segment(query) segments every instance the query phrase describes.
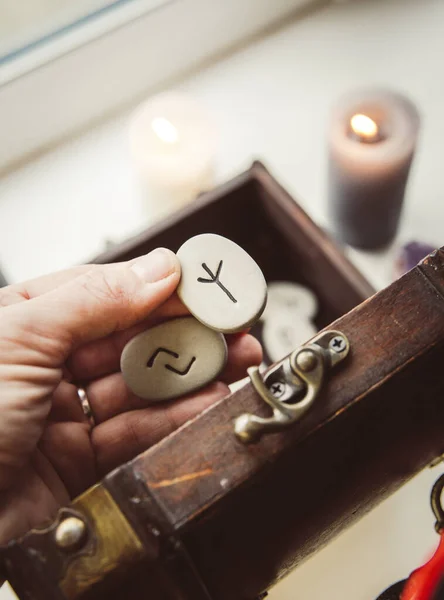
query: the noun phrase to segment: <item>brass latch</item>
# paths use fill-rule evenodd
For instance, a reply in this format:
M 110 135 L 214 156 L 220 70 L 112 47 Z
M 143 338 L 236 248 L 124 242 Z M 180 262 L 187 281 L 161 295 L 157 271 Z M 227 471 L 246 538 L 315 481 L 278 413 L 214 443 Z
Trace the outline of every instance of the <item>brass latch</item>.
M 272 367 L 262 376 L 257 366 L 247 370 L 253 385 L 260 396 L 273 410 L 273 414 L 269 419 L 246 413 L 238 417 L 235 421 L 234 430 L 237 437 L 244 443 L 250 443 L 258 441 L 262 434 L 281 431 L 299 420 L 311 407 L 322 386 L 326 371 L 335 366 L 348 355 L 350 347 L 348 340 L 345 335 L 338 331 L 330 330 L 322 333 L 316 337 L 308 344 L 301 347 Z

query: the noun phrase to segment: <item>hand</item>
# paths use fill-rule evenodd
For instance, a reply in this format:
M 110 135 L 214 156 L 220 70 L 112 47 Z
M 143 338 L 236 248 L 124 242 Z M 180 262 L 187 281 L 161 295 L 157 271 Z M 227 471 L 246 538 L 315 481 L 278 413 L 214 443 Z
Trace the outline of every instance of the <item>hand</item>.
M 228 337 L 228 363 L 221 379 L 200 392 L 170 403 L 149 406 L 128 390 L 119 371 L 120 355 L 124 346 L 133 335 L 167 318 L 188 313 L 173 293 L 180 279 L 180 266 L 174 254 L 166 249 L 158 249 L 143 257 L 126 263 L 79 267 L 0 290 L 0 544 L 53 517 L 59 507 L 89 487 L 109 471 L 143 451 L 229 392 L 227 383 L 243 377 L 248 366 L 261 361 L 261 351 L 258 342 L 245 333 Z M 77 391 L 79 385 L 85 388 L 97 424 L 92 429 L 82 410 Z

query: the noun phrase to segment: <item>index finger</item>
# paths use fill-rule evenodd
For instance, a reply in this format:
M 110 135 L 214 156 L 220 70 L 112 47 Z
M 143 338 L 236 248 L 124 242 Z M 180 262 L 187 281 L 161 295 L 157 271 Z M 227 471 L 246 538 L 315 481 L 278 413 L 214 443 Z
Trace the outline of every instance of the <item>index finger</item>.
M 50 273 L 22 282 L 12 284 L 0 289 L 0 307 L 4 307 L 26 301 L 35 298 L 51 291 L 88 272 L 98 268 L 98 264 L 83 264 L 66 269 Z M 128 264 L 133 264 L 136 259 L 128 261 Z
M 64 270 L 41 276 L 40 277 L 16 284 L 12 284 L 0 289 L 0 307 L 4 307 L 26 301 L 39 296 L 48 292 L 95 268 L 97 265 L 88 264 L 77 266 Z

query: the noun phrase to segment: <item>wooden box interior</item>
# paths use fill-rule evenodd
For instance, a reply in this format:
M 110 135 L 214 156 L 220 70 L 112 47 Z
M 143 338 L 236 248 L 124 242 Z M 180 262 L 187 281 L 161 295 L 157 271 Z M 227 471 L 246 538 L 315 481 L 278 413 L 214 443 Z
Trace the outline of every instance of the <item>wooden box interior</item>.
M 93 262 L 100 263 L 132 259 L 160 246 L 176 251 L 190 237 L 203 233 L 215 233 L 229 238 L 244 248 L 260 266 L 268 282 L 282 280 L 298 282 L 310 288 L 318 296 L 319 310 L 316 319 L 317 328 L 322 328 L 346 313 L 373 293 L 373 289 L 326 234 L 319 229 L 286 191 L 282 188 L 261 163 L 255 162 L 249 170 L 222 186 L 197 198 L 195 202 L 187 206 L 156 226 L 96 257 Z

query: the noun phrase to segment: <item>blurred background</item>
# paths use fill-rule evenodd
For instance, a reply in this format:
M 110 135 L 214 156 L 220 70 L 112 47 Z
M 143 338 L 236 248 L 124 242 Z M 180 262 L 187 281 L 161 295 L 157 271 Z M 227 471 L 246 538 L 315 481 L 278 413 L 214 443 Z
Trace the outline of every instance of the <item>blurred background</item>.
M 444 133 L 443 99 L 444 7 L 443 0 L 220 0 L 19 0 L 0 0 L 0 266 L 6 280 L 12 283 L 86 261 L 137 233 L 190 202 L 197 194 L 224 182 L 260 159 L 319 226 L 338 239 L 338 245 L 376 289 L 382 289 L 401 273 L 407 243 L 443 246 L 444 182 L 441 176 Z M 347 244 L 331 220 L 332 186 L 345 186 L 329 179 L 333 107 L 349 91 L 385 87 L 409 98 L 421 117 L 419 136 L 408 138 L 415 150 L 396 236 L 382 247 L 363 250 Z M 437 541 L 428 501 L 430 488 L 440 471 L 439 467 L 427 470 L 298 569 L 269 593 L 272 600 L 308 597 L 318 600 L 371 600 L 392 583 L 405 577 L 429 555 Z M 0 592 L 1 599 L 14 597 L 6 586 Z

